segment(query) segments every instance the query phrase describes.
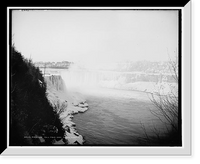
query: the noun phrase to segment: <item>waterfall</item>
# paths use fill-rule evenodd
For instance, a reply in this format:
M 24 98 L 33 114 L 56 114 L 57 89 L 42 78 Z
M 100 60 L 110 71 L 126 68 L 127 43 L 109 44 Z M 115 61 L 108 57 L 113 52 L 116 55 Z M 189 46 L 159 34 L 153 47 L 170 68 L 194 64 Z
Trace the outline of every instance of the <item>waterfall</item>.
M 134 90 L 148 92 L 154 93 L 156 92 L 160 92 L 161 87 L 162 89 L 162 93 L 164 94 L 168 94 L 171 90 L 173 87 L 177 90 L 177 85 L 173 80 L 173 79 L 172 75 L 168 74 L 151 73 L 137 72 L 127 72 L 111 71 L 95 70 L 91 70 L 71 69 L 73 70 L 69 70 L 65 71 L 61 74 L 63 79 L 64 80 L 67 87 L 68 88 L 78 89 L 103 88 L 119 89 L 128 90 Z

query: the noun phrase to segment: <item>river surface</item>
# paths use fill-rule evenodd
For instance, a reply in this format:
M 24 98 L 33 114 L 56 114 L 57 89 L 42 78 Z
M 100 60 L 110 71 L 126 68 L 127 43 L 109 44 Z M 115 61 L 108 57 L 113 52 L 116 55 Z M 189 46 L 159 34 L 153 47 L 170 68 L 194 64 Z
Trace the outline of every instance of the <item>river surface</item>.
M 145 137 L 144 132 L 145 130 L 148 135 L 153 135 L 153 129 L 157 128 L 160 130 L 164 129 L 159 119 L 154 116 L 149 110 L 156 110 L 155 106 L 152 103 L 149 99 L 147 93 L 143 92 L 122 90 L 110 89 L 100 88 L 102 89 L 92 89 L 85 91 L 80 92 L 85 96 L 86 100 L 89 105 L 89 109 L 84 113 L 80 113 L 74 116 L 73 121 L 76 123 L 77 131 L 84 137 L 85 141 L 84 145 L 102 146 L 111 145 L 115 146 L 124 145 L 141 145 L 141 139 Z
M 76 88 L 74 92 L 80 92 L 84 96 L 86 100 L 89 105 L 89 109 L 83 113 L 76 114 L 73 119 L 73 122 L 75 122 L 78 133 L 84 137 L 85 141 L 84 145 L 93 146 L 121 146 L 119 145 L 128 146 L 132 145 L 136 146 L 147 145 L 145 140 L 146 136 L 150 136 L 155 135 L 155 128 L 157 133 L 162 134 L 164 129 L 167 129 L 160 120 L 149 111 L 152 110 L 157 110 L 153 103 L 150 100 L 148 93 L 138 91 L 117 89 L 100 88 L 96 87 L 96 83 L 100 80 L 98 76 L 93 72 L 75 71 L 71 71 L 56 69 L 49 69 L 45 72 L 56 73 L 61 74 L 61 75 L 65 82 L 67 89 L 73 91 L 73 87 Z M 115 79 L 116 73 L 112 76 L 111 76 L 109 71 L 109 77 L 111 77 L 111 80 Z M 103 74 L 107 76 L 106 72 Z

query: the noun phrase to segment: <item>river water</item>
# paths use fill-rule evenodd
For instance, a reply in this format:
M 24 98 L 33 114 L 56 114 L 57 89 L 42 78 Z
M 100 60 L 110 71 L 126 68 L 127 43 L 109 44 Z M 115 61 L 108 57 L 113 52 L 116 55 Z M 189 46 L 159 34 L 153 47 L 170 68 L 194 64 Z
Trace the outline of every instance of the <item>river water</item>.
M 80 113 L 76 115 L 73 120 L 76 123 L 77 131 L 84 137 L 85 141 L 84 145 L 101 146 L 111 145 L 115 146 L 124 145 L 142 145 L 145 143 L 141 143 L 141 139 L 145 137 L 144 130 L 149 136 L 153 135 L 153 129 L 157 128 L 160 132 L 164 128 L 159 119 L 152 114 L 149 110 L 156 110 L 155 107 L 149 99 L 147 93 L 142 92 L 101 88 L 102 89 L 92 89 L 85 91 L 81 92 L 85 97 L 89 105 L 89 109 L 84 113 Z
M 158 133 L 162 134 L 166 128 L 160 120 L 149 111 L 152 110 L 157 110 L 153 103 L 150 100 L 148 93 L 138 91 L 117 89 L 112 89 L 100 87 L 97 87 L 96 83 L 103 78 L 108 77 L 112 78 L 109 80 L 116 80 L 116 73 L 111 74 L 110 72 L 102 74 L 104 76 L 97 76 L 98 74 L 94 72 L 74 71 L 70 71 L 54 69 L 48 69 L 49 72 L 60 73 L 65 82 L 67 89 L 73 91 L 73 87 L 75 92 L 80 92 L 84 96 L 86 100 L 89 105 L 89 109 L 83 113 L 76 114 L 73 119 L 73 122 L 75 122 L 78 133 L 84 137 L 85 141 L 84 146 L 121 146 L 119 145 L 127 146 L 136 146 L 147 145 L 149 144 L 144 142 L 146 137 L 145 133 L 149 136 L 155 135 L 155 128 Z

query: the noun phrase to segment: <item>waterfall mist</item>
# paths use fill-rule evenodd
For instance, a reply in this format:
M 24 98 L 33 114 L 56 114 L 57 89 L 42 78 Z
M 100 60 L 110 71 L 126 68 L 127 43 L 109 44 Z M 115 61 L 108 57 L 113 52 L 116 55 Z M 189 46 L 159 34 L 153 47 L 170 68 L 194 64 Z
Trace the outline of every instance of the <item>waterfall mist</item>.
M 118 79 L 117 74 L 119 74 L 120 73 L 109 71 L 103 70 L 103 66 L 91 64 L 84 65 L 74 64 L 70 66 L 68 70 L 62 73 L 62 76 L 68 88 L 84 89 L 89 88 L 96 88 L 96 89 L 102 86 L 102 83 L 105 81 L 111 81 L 116 80 Z

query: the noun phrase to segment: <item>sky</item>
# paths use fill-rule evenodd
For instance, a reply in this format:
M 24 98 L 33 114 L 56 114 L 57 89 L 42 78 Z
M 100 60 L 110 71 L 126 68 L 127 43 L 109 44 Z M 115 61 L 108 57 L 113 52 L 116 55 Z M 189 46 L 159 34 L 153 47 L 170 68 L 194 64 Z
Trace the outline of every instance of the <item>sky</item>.
M 81 62 L 92 63 L 97 63 L 137 61 L 143 60 L 152 61 L 165 61 L 175 56 L 178 48 L 178 11 L 174 10 L 32 10 L 26 11 L 14 10 L 12 13 L 12 36 L 13 42 L 17 50 L 23 54 L 26 58 L 31 58 L 33 62 L 44 61 L 56 62 L 61 61 Z

